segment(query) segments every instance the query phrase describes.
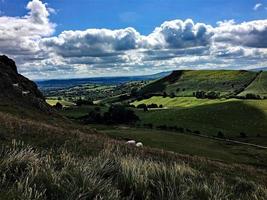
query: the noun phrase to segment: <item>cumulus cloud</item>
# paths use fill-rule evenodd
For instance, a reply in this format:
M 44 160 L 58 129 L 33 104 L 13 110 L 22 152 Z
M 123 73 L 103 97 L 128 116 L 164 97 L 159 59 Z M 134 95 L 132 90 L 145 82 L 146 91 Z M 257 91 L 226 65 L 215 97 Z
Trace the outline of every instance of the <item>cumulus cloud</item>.
M 42 40 L 43 47 L 55 52 L 64 57 L 78 57 L 89 56 L 96 57 L 112 55 L 120 52 L 118 51 L 124 51 L 132 49 L 138 49 L 141 45 L 143 36 L 140 35 L 135 29 L 131 28 L 124 29 L 117 30 L 101 29 L 90 29 L 83 31 L 65 31 L 56 37 L 48 38 Z
M 14 55 L 18 55 L 33 54 L 40 51 L 39 46 L 39 40 L 44 37 L 49 36 L 54 32 L 55 25 L 49 21 L 49 13 L 45 4 L 44 4 L 39 0 L 33 0 L 28 3 L 27 7 L 26 7 L 29 11 L 27 15 L 22 17 L 16 17 L 0 16 L 0 53 L 5 54 Z
M 47 4 L 43 3 L 39 0 L 31 0 L 26 7 L 29 13 L 25 16 L 17 17 L 0 16 L 0 54 L 7 54 L 16 60 L 19 66 L 19 71 L 31 78 L 59 78 L 110 75 L 147 74 L 164 70 L 183 69 L 213 69 L 217 68 L 230 69 L 245 68 L 265 65 L 267 58 L 267 20 L 258 20 L 240 23 L 236 23 L 234 20 L 218 22 L 217 26 L 212 26 L 207 24 L 194 22 L 190 18 L 184 21 L 180 20 L 167 21 L 158 26 L 149 35 L 143 35 L 133 28 L 117 29 L 119 30 L 101 29 L 73 30 L 64 31 L 58 35 L 53 35 L 56 25 L 49 20 L 49 14 L 55 13 L 53 8 L 49 8 Z
M 267 48 L 267 20 L 261 20 L 246 22 L 240 23 L 242 24 L 237 24 L 232 20 L 230 21 L 222 22 L 218 22 L 219 26 L 214 29 L 215 34 L 213 38 L 214 42 L 231 44 L 234 45 L 249 47 L 258 48 Z
M 210 39 L 213 35 L 211 26 L 201 23 L 194 24 L 194 22 L 190 19 L 185 21 L 179 20 L 167 21 L 163 23 L 160 27 L 158 27 L 147 37 L 147 41 L 150 46 L 158 48 L 185 48 L 192 47 L 205 46 L 210 43 Z

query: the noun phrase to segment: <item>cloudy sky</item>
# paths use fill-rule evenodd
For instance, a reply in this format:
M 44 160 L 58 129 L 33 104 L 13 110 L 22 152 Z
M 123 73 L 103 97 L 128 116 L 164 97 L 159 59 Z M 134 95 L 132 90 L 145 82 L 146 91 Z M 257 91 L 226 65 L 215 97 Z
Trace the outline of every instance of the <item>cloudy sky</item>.
M 151 74 L 163 71 L 178 69 L 246 69 L 262 67 L 267 67 L 267 0 L 126 0 L 36 0 L 0 0 L 0 54 L 5 54 L 16 60 L 20 72 L 30 78 L 35 79 L 67 78 L 80 77 L 113 76 Z

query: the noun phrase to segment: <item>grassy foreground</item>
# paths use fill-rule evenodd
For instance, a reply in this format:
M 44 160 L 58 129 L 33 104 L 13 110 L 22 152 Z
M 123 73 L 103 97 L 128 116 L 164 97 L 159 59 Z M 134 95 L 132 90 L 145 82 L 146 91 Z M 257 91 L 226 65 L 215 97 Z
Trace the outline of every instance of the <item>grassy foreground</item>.
M 221 199 L 230 200 L 234 199 L 251 200 L 267 199 L 267 190 L 264 184 L 246 180 L 246 178 L 236 176 L 225 178 L 223 174 L 229 168 L 222 165 L 219 171 L 212 173 L 206 173 L 200 168 L 193 167 L 183 162 L 176 161 L 168 163 L 145 158 L 133 149 L 128 149 L 132 154 L 127 153 L 127 149 L 120 149 L 114 144 L 109 144 L 97 157 L 88 157 L 78 158 L 63 148 L 60 152 L 55 153 L 52 149 L 47 151 L 38 151 L 29 146 L 24 146 L 14 141 L 10 147 L 3 147 L 0 152 L 0 174 L 1 186 L 0 197 L 4 199 L 113 199 L 197 199 L 201 200 L 212 199 L 217 200 Z
M 229 165 L 225 163 L 213 161 L 199 157 L 187 156 L 149 148 L 138 149 L 113 140 L 93 131 L 93 128 L 80 127 L 69 122 L 59 121 L 51 116 L 46 118 L 54 118 L 49 121 L 27 117 L 27 119 L 11 114 L 0 112 L 0 139 L 1 143 L 0 154 L 0 199 L 103 199 L 197 199 L 201 200 L 212 199 L 217 200 L 221 199 L 230 200 L 255 200 L 267 198 L 267 171 L 263 169 L 258 169 L 252 166 L 233 164 Z M 54 121 L 59 123 L 50 123 Z

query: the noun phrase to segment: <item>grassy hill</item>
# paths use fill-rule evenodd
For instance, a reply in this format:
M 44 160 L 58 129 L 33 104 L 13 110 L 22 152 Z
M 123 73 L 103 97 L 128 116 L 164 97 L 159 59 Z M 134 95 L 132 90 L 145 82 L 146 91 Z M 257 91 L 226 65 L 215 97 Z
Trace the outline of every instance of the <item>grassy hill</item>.
M 141 110 L 137 112 L 143 124 L 151 123 L 155 126 L 164 125 L 181 127 L 185 129 L 189 129 L 192 131 L 197 131 L 207 135 L 216 136 L 220 130 L 226 137 L 234 138 L 242 141 L 240 134 L 242 132 L 248 136 L 245 140 L 261 144 L 267 144 L 267 100 L 239 100 L 235 99 L 223 100 L 218 100 L 198 99 L 191 97 L 183 97 L 185 98 L 178 97 L 174 98 L 152 97 L 152 98 L 134 102 L 135 106 L 142 103 L 150 104 L 152 103 L 161 104 L 169 109 L 150 110 L 148 113 Z
M 260 95 L 262 97 L 267 97 L 267 72 L 260 72 L 260 73 L 254 81 L 240 94 L 238 95 L 243 96 L 244 96 L 249 93 L 254 93 L 252 94 Z
M 17 199 L 51 200 L 58 199 L 105 199 L 109 200 L 144 199 L 196 199 L 203 200 L 212 199 L 217 200 L 221 199 L 230 200 L 240 199 L 245 200 L 267 200 L 267 174 L 266 165 L 258 161 L 260 156 L 267 158 L 258 148 L 253 153 L 253 148 L 246 148 L 235 146 L 231 147 L 234 153 L 229 150 L 224 153 L 218 149 L 227 148 L 227 144 L 223 144 L 216 150 L 211 150 L 221 143 L 209 140 L 195 139 L 191 136 L 180 135 L 181 145 L 176 152 L 187 153 L 180 151 L 184 148 L 196 146 L 193 151 L 203 151 L 203 154 L 184 155 L 152 148 L 148 146 L 159 148 L 160 139 L 169 146 L 169 150 L 174 151 L 175 145 L 172 141 L 179 141 L 177 135 L 166 132 L 161 133 L 155 132 L 150 138 L 147 131 L 142 135 L 144 142 L 148 144 L 142 148 L 126 145 L 124 141 L 114 140 L 108 136 L 116 136 L 116 132 L 103 133 L 96 130 L 94 126 L 85 126 L 71 121 L 54 110 L 46 103 L 40 92 L 33 83 L 22 77 L 14 69 L 10 74 L 15 77 L 11 80 L 8 74 L 0 68 L 1 76 L 0 82 L 6 84 L 0 86 L 3 93 L 10 96 L 0 94 L 0 199 L 10 200 Z M 222 160 L 216 162 L 216 154 L 221 158 L 231 157 L 231 164 Z M 213 159 L 202 157 L 207 154 L 214 155 Z M 243 164 L 236 163 L 236 158 L 243 159 Z M 130 137 L 136 137 L 134 132 L 139 130 L 135 129 Z M 159 138 L 153 143 L 153 137 Z M 17 80 L 22 82 L 14 85 Z M 249 156 L 254 158 L 249 162 Z M 75 115 L 82 114 L 76 111 Z M 15 68 L 13 61 L 11 67 Z M 165 133 L 166 139 L 162 140 Z M 28 91 L 25 95 L 22 91 Z M 201 148 L 202 143 L 206 144 Z M 248 115 L 252 114 L 248 110 Z M 111 125 L 110 129 L 114 129 Z
M 157 93 L 162 94 L 164 91 L 168 94 L 174 93 L 177 96 L 193 96 L 193 93 L 197 91 L 212 91 L 219 92 L 221 96 L 226 96 L 239 94 L 241 92 L 256 78 L 258 72 L 247 71 L 241 70 L 237 71 L 231 70 L 203 70 L 197 71 L 184 70 L 180 71 L 175 71 L 170 75 L 158 80 L 151 83 L 144 87 L 140 90 L 140 94 L 146 94 Z
M 47 116 L 38 117 L 40 113 L 30 112 L 36 115 L 34 119 L 29 116 L 23 118 L 19 117 L 20 113 L 11 113 L 0 110 L 0 140 L 2 144 L 0 154 L 0 199 L 76 199 L 82 196 L 87 199 L 158 199 L 193 199 L 197 197 L 201 199 L 219 199 L 227 197 L 226 199 L 266 199 L 266 185 L 267 171 L 263 169 L 258 169 L 252 166 L 225 163 L 206 159 L 201 157 L 176 154 L 170 152 L 147 148 L 138 149 L 128 146 L 121 142 L 110 139 L 102 134 L 93 132 L 91 127 L 82 127 L 64 120 Z M 204 154 L 211 149 L 209 145 L 216 147 L 212 142 L 201 148 Z M 148 135 L 143 138 L 145 142 L 154 138 Z M 221 156 L 227 157 L 228 152 L 221 152 Z M 174 135 L 169 137 L 170 142 L 174 138 L 179 139 Z M 195 144 L 203 142 L 195 140 Z M 186 141 L 181 135 L 181 141 Z M 180 147 L 182 149 L 187 147 L 185 145 Z M 160 143 L 154 143 L 155 147 Z M 216 150 L 212 154 L 217 155 Z

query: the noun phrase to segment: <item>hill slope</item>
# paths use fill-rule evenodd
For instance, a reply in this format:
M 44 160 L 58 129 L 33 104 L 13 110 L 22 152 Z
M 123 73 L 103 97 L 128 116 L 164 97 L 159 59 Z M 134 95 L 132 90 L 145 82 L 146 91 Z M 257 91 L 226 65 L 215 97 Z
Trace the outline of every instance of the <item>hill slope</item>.
M 249 93 L 254 93 L 252 94 L 260 95 L 262 97 L 267 97 L 267 72 L 260 72 L 256 79 L 240 94 L 240 96 L 244 96 Z
M 45 102 L 35 84 L 17 73 L 14 63 L 5 57 L 1 57 L 0 80 L 1 84 L 0 111 L 0 199 L 38 199 L 42 200 L 49 199 L 108 199 L 112 200 L 137 199 L 222 199 L 230 200 L 235 199 L 249 200 L 267 199 L 267 169 L 258 169 L 252 166 L 234 164 L 230 165 L 222 162 L 213 161 L 203 158 L 181 155 L 159 150 L 147 148 L 138 149 L 110 139 L 103 135 L 94 131 L 89 127 L 82 127 L 61 118 L 53 116 L 54 112 L 48 113 L 44 111 L 51 109 Z M 27 91 L 27 95 L 22 93 Z
M 38 89 L 36 84 L 18 73 L 16 65 L 14 61 L 10 59 L 6 56 L 0 56 L 0 106 L 8 107 L 6 105 L 18 105 L 24 107 L 36 108 L 36 109 L 48 112 L 50 112 L 51 109 L 49 105 L 45 103 L 45 99 L 41 92 Z
M 219 92 L 221 96 L 225 96 L 236 95 L 243 91 L 247 86 L 251 84 L 257 76 L 258 73 L 256 72 L 242 70 L 238 71 L 230 70 L 202 70 L 198 71 L 184 70 L 175 71 L 170 75 L 158 80 L 153 82 L 145 87 L 139 92 L 142 94 L 149 94 L 154 93 L 161 94 L 165 92 L 168 94 L 174 93 L 177 96 L 193 96 L 193 93 L 197 91 L 206 91 L 204 92 L 212 91 Z

